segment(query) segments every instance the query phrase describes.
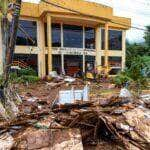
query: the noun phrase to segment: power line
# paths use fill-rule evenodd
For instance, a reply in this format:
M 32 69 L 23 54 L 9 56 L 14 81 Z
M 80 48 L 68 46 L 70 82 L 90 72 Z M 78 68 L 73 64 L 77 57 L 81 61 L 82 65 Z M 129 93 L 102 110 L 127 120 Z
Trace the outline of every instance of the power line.
M 40 0 L 43 1 L 43 2 L 56 7 L 66 10 L 76 13 L 82 15 L 93 17 L 92 15 L 88 15 L 79 11 L 75 10 L 62 6 L 58 4 L 54 4 L 53 2 L 45 1 L 47 0 Z M 126 24 L 121 23 L 109 20 L 111 21 L 109 22 L 116 24 L 127 27 L 132 28 L 139 30 L 145 31 L 146 32 L 150 32 L 142 28 L 134 26 L 130 26 Z M 98 17 L 96 18 L 100 18 L 102 17 Z
M 138 0 L 134 0 L 137 1 L 139 3 L 146 5 L 150 5 L 150 2 L 148 0 L 145 2 Z
M 40 0 L 42 1 L 53 6 L 63 9 L 70 11 L 75 13 L 82 14 L 81 12 L 71 9 L 70 9 L 66 7 L 61 6 L 57 4 L 55 4 L 51 2 L 44 0 Z
M 115 10 L 125 11 L 136 14 L 143 15 L 147 17 L 150 17 L 150 13 L 147 13 L 147 11 L 144 12 L 140 10 L 140 11 L 133 10 L 126 8 L 114 7 L 117 9 Z
M 148 32 L 148 31 L 142 28 L 141 28 L 134 26 L 125 25 L 121 23 L 112 21 L 109 22 L 123 26 L 129 27 L 130 29 L 130 27 L 138 30 L 142 30 L 146 32 Z

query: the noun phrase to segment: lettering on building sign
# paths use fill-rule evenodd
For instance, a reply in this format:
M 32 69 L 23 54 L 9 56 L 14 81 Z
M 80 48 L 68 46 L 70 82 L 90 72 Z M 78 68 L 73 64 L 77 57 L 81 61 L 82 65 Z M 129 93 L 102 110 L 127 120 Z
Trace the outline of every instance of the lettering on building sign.
M 75 55 L 82 55 L 83 53 L 84 52 L 80 52 L 74 51 L 76 52 L 68 51 L 67 50 L 66 54 Z
M 83 49 L 67 48 L 53 48 L 53 52 L 56 54 L 61 54 L 62 53 L 68 55 L 83 55 L 83 53 L 86 55 L 90 55 L 94 56 L 95 55 L 95 51 L 90 51 L 92 52 L 88 51 L 84 51 Z

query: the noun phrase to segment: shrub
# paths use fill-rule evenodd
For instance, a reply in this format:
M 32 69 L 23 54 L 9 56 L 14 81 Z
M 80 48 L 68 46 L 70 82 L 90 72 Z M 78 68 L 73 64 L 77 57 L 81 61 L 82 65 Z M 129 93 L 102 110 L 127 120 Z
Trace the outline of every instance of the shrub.
M 128 72 L 127 70 L 123 72 L 121 72 L 114 78 L 114 82 L 117 86 L 122 87 L 120 86 L 125 86 L 126 83 L 131 83 L 132 81 L 133 80 L 129 77 Z
M 25 82 L 31 83 L 35 83 L 39 81 L 39 77 L 30 75 L 24 75 L 20 78 L 22 78 L 23 83 L 27 83 Z
M 26 82 L 30 83 L 34 83 L 39 81 L 39 77 L 35 76 L 27 75 L 17 76 L 17 77 L 13 74 L 12 76 L 11 74 L 10 81 L 12 83 L 26 83 Z
M 10 82 L 14 82 L 16 79 L 17 77 L 18 79 L 18 76 L 16 72 L 11 72 L 9 76 L 9 78 Z
M 37 75 L 36 71 L 29 67 L 24 69 L 18 70 L 18 76 L 26 75 L 33 76 L 37 76 Z
M 39 77 L 37 76 L 35 71 L 31 68 L 28 68 L 24 69 L 18 70 L 18 73 L 14 72 L 10 73 L 10 79 L 9 77 L 10 82 L 15 83 L 26 83 L 26 82 L 30 83 L 34 83 L 38 81 L 39 81 Z
M 132 62 L 131 66 L 127 68 L 124 72 L 122 72 L 116 76 L 114 80 L 115 84 L 121 86 L 119 85 L 123 85 L 128 82 L 130 83 L 130 88 L 135 91 L 138 95 L 141 93 L 142 89 L 147 88 L 149 83 L 150 66 L 150 58 L 146 56 L 145 58 L 145 56 L 139 57 L 141 56 L 137 56 L 132 58 Z M 132 86 L 133 85 L 135 86 Z

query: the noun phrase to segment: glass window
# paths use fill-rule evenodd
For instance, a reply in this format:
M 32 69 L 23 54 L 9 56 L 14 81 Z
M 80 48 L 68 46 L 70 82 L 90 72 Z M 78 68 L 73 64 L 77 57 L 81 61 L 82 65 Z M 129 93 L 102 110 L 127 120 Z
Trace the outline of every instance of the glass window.
M 103 29 L 101 29 L 101 49 L 104 50 L 105 48 L 105 30 Z
M 63 33 L 64 43 L 64 47 L 68 47 L 79 48 L 83 48 L 83 28 L 81 26 L 69 25 L 64 25 L 63 28 Z
M 109 30 L 109 50 L 122 50 L 122 31 L 113 30 Z M 101 29 L 101 43 L 102 47 L 101 47 L 103 51 L 105 48 L 105 30 L 103 29 Z
M 61 47 L 61 28 L 60 24 L 58 24 L 52 23 L 52 47 Z M 47 23 L 44 24 L 45 36 L 45 46 L 48 46 L 47 39 Z
M 104 66 L 105 66 L 105 57 L 103 55 L 101 58 L 101 65 Z
M 52 24 L 52 47 L 61 47 L 61 28 L 60 24 Z
M 122 31 L 110 30 L 109 31 L 109 50 L 122 50 Z
M 109 75 L 114 75 L 118 74 L 121 70 L 121 68 L 112 68 L 109 73 Z
M 54 70 L 58 73 L 60 74 L 61 72 L 61 55 L 52 55 L 52 65 L 53 63 L 52 67 L 53 65 L 53 70 Z
M 121 67 L 122 61 L 122 57 L 113 56 L 109 56 L 108 58 L 108 62 L 110 67 Z M 105 64 L 105 57 L 103 56 L 101 57 L 102 61 L 101 59 L 102 64 L 100 65 L 104 66 Z
M 36 43 L 31 42 L 26 36 L 23 32 L 18 29 L 17 34 L 16 45 L 26 45 L 33 46 L 37 46 L 37 25 L 36 21 L 35 21 L 19 20 L 19 23 L 20 25 L 35 42 Z
M 45 39 L 45 46 L 47 47 L 48 46 L 47 37 L 47 23 L 44 23 L 44 27 Z
M 38 59 L 36 54 L 14 54 L 13 61 L 17 61 L 22 63 L 19 63 L 23 65 L 19 67 L 25 66 L 33 68 L 38 74 L 38 68 L 37 63 L 38 65 Z
M 86 71 L 92 71 L 94 69 L 95 65 L 95 57 L 93 56 L 85 56 L 85 63 Z
M 122 57 L 109 57 L 108 60 L 109 62 L 109 66 L 114 67 L 121 67 L 122 59 Z
M 95 29 L 94 28 L 86 27 L 85 30 L 85 48 L 90 49 L 95 49 Z

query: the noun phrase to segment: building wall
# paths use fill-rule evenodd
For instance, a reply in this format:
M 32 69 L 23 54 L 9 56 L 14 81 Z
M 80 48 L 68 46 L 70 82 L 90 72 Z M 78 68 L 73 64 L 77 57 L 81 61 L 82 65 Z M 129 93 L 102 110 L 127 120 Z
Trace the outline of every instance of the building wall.
M 51 35 L 50 37 L 51 32 L 51 28 L 50 27 L 48 31 L 49 33 L 47 35 L 49 39 L 49 46 L 45 47 L 44 24 L 45 22 L 49 22 L 50 24 L 53 22 L 65 23 L 86 26 L 91 26 L 95 28 L 96 30 L 96 46 L 95 51 L 90 52 L 86 51 L 84 52 L 81 48 L 80 50 L 75 48 L 73 51 L 77 51 L 79 52 L 73 55 L 81 55 L 83 56 L 83 60 L 85 59 L 85 55 L 90 56 L 96 56 L 96 66 L 102 65 L 101 64 L 101 56 L 105 56 L 105 51 L 101 49 L 101 31 L 100 29 L 105 27 L 106 23 L 108 23 L 108 28 L 113 29 L 122 30 L 123 32 L 122 47 L 122 51 L 114 51 L 108 50 L 108 56 L 121 56 L 122 58 L 122 68 L 126 67 L 125 66 L 125 33 L 128 28 L 129 30 L 129 28 L 131 24 L 131 20 L 127 18 L 113 16 L 113 9 L 110 7 L 94 3 L 87 2 L 80 0 L 62 0 L 60 3 L 60 0 L 53 0 L 50 2 L 52 2 L 63 7 L 67 7 L 67 8 L 75 10 L 80 13 L 74 13 L 70 11 L 61 8 L 57 8 L 53 6 L 40 2 L 40 4 L 23 3 L 22 5 L 21 14 L 21 18 L 19 19 L 36 21 L 37 23 L 37 46 L 16 46 L 15 53 L 18 54 L 36 54 L 38 57 L 38 75 L 42 78 L 45 74 L 45 63 L 46 63 L 45 59 L 45 55 L 49 53 L 54 54 L 62 54 L 62 51 L 57 50 L 51 47 Z M 1 33 L 0 36 L 0 72 L 1 74 L 3 69 L 2 60 L 2 48 Z M 71 55 L 70 52 L 69 48 L 64 51 L 62 56 L 65 55 Z M 120 23 L 122 22 L 125 23 L 125 26 L 113 23 L 114 21 Z M 52 60 L 48 62 L 52 64 Z M 82 69 L 85 70 L 85 68 Z M 84 45 L 83 48 L 84 50 Z
M 36 54 L 38 59 L 38 74 L 40 77 L 44 76 L 46 72 L 45 69 L 45 54 L 49 53 L 48 52 L 46 47 L 45 47 L 44 28 L 44 22 L 40 19 L 33 18 L 29 17 L 22 17 L 19 19 L 25 20 L 36 21 L 37 23 L 37 46 L 16 46 L 15 53 L 18 54 Z M 91 56 L 96 56 L 96 66 L 101 66 L 101 56 L 105 56 L 105 50 L 102 50 L 101 47 L 101 28 L 103 28 L 104 27 L 100 26 L 96 28 L 95 27 L 96 33 L 96 39 L 95 37 L 96 43 L 96 50 L 94 50 L 90 52 L 83 52 L 84 47 L 79 49 L 77 48 L 66 48 L 65 52 L 63 49 L 63 55 L 79 55 L 84 56 L 82 55 Z M 122 49 L 121 51 L 109 50 L 108 52 L 108 56 L 118 56 L 122 57 L 122 70 L 125 66 L 125 30 L 120 30 L 123 31 L 122 38 Z M 60 48 L 53 48 L 52 50 L 52 54 L 57 54 L 61 55 L 62 54 L 61 50 L 61 46 Z M 111 27 L 110 29 L 112 29 Z M 1 59 L 2 61 L 2 58 Z
M 27 3 L 25 2 L 22 3 L 21 16 L 32 17 L 37 18 L 45 16 L 45 14 L 50 13 L 52 14 L 67 15 L 69 19 L 69 16 L 74 16 L 82 18 L 82 17 L 86 17 L 87 21 L 88 19 L 92 19 L 100 23 L 104 21 L 112 21 L 110 22 L 109 22 L 109 26 L 116 28 L 129 29 L 131 25 L 131 19 L 129 18 L 114 16 L 113 13 L 113 8 L 100 4 L 89 2 L 82 0 L 51 0 L 50 2 L 52 3 L 68 9 L 69 9 L 74 11 L 71 11 L 57 7 L 41 2 L 38 4 Z M 115 22 L 122 24 L 125 24 L 126 26 L 112 23 Z

